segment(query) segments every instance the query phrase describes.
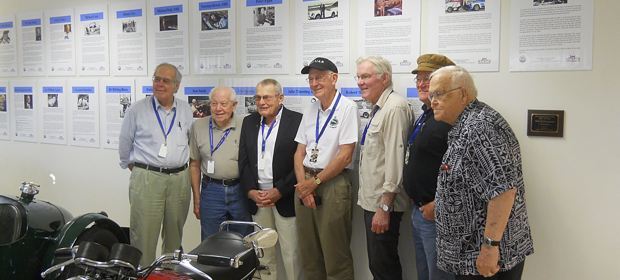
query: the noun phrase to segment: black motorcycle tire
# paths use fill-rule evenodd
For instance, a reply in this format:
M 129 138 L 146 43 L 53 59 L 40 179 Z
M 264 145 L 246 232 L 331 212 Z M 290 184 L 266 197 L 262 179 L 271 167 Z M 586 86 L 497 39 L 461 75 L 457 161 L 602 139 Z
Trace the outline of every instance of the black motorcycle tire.
M 115 234 L 108 229 L 94 225 L 81 233 L 75 241 L 74 245 L 78 245 L 83 241 L 88 241 L 95 242 L 106 247 L 109 251 L 113 245 L 120 242 Z M 85 270 L 75 265 L 70 265 L 65 267 L 61 274 L 56 279 L 65 279 L 76 276 L 83 275 L 84 271 Z M 54 264 L 57 264 L 66 261 L 71 257 L 69 256 L 68 258 L 58 259 L 60 258 L 55 259 Z

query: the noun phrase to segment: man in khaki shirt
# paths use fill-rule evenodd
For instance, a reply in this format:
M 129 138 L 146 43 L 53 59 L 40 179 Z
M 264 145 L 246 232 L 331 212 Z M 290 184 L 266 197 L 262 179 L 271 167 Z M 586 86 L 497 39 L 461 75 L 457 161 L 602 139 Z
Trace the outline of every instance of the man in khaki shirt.
M 195 121 L 190 132 L 190 169 L 192 190 L 194 199 L 193 204 L 193 212 L 201 223 L 201 236 L 202 240 L 218 231 L 220 223 L 226 220 L 251 221 L 251 217 L 247 209 L 245 191 L 240 187 L 238 164 L 238 155 L 241 126 L 241 120 L 235 117 L 234 113 L 237 103 L 234 90 L 228 87 L 215 87 L 210 94 L 211 116 Z M 250 229 L 245 226 L 241 228 L 230 227 L 244 234 L 248 233 Z
M 374 279 L 402 279 L 402 271 L 398 254 L 398 248 L 399 228 L 403 212 L 408 209 L 408 198 L 402 187 L 402 178 L 403 162 L 409 124 L 413 118 L 413 114 L 405 98 L 395 92 L 392 88 L 392 72 L 390 62 L 383 58 L 371 56 L 360 58 L 356 61 L 357 67 L 356 79 L 362 97 L 374 106 L 368 123 L 364 128 L 360 144 L 360 155 L 358 204 L 364 209 L 364 216 L 366 232 L 369 266 Z

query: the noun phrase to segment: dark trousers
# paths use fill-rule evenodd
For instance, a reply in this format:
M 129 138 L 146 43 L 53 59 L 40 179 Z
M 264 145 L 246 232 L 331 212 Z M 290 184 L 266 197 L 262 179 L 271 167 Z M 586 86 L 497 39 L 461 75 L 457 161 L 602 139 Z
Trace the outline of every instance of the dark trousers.
M 375 212 L 372 212 L 364 210 L 364 215 L 367 243 L 367 251 L 369 266 L 371 272 L 375 280 L 398 280 L 402 279 L 402 271 L 398 253 L 398 245 L 400 224 L 403 212 L 390 212 L 389 230 L 382 234 L 376 234 L 371 231 L 372 221 Z
M 480 275 L 456 275 L 455 279 L 458 280 L 515 280 L 520 280 L 522 275 L 525 260 L 515 266 L 511 269 L 507 271 L 501 271 L 491 277 L 486 278 Z

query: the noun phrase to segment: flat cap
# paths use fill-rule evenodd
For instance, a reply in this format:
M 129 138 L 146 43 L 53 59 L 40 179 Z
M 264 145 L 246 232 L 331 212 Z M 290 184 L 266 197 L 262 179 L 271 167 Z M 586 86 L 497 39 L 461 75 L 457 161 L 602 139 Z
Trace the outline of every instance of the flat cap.
M 422 54 L 417 60 L 418 67 L 411 72 L 412 74 L 416 74 L 421 71 L 425 71 L 432 72 L 438 69 L 447 66 L 454 65 L 456 64 L 447 57 L 443 55 L 437 54 Z
M 308 65 L 302 68 L 301 73 L 302 74 L 308 74 L 311 68 L 317 69 L 320 70 L 329 70 L 335 73 L 338 73 L 338 70 L 336 66 L 333 62 L 326 58 L 321 57 L 317 57 Z

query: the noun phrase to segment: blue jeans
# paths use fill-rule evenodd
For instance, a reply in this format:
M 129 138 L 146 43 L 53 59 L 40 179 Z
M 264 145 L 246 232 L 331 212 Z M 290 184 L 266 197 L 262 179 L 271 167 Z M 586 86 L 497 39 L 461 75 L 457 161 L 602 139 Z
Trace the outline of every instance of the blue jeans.
M 454 275 L 439 269 L 437 265 L 436 236 L 436 229 L 435 222 L 427 220 L 422 216 L 422 212 L 419 211 L 418 206 L 414 205 L 411 218 L 412 222 L 413 240 L 414 238 L 416 257 L 416 265 L 418 277 L 419 280 L 435 280 L 454 279 Z
M 203 180 L 201 186 L 200 212 L 201 232 L 201 240 L 205 239 L 209 236 L 219 231 L 219 227 L 222 222 L 227 220 L 242 221 L 252 221 L 251 216 L 247 210 L 246 201 L 247 197 L 239 184 L 232 186 L 223 186 L 225 185 L 210 182 L 207 184 L 206 180 Z M 253 231 L 253 228 L 249 226 L 230 226 L 231 230 L 238 232 L 244 236 Z

